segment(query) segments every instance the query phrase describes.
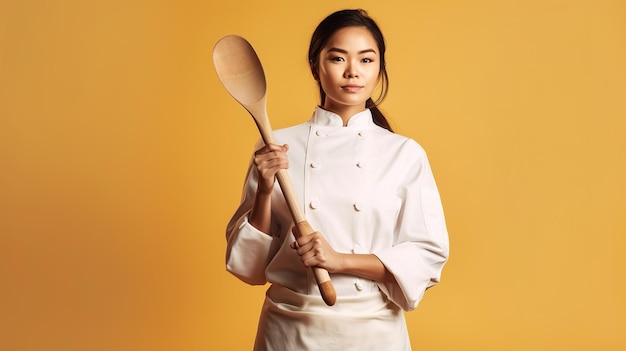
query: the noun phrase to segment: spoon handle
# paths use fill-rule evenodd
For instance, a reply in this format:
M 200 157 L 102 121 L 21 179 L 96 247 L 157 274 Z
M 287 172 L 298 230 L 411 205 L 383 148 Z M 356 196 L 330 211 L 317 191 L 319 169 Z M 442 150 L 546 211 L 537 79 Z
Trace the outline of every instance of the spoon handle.
M 304 216 L 298 204 L 292 184 L 286 169 L 282 169 L 277 172 L 276 177 L 278 181 L 297 229 L 297 233 L 298 237 L 309 235 L 315 232 Z M 261 102 L 252 106 L 248 105 L 246 108 L 253 118 L 262 137 L 263 141 L 267 144 L 275 144 L 275 142 L 265 107 L 265 98 Z M 322 297 L 325 303 L 330 306 L 334 305 L 336 301 L 336 292 L 329 275 L 328 271 L 320 267 L 313 267 L 312 269 Z

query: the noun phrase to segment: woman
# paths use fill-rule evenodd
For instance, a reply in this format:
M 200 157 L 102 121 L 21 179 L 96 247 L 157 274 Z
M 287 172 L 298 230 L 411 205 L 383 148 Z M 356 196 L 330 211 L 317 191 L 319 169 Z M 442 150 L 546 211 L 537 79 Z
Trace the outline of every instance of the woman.
M 415 141 L 394 133 L 371 97 L 377 85 L 382 84 L 380 103 L 386 94 L 388 81 L 385 65 L 385 43 L 380 29 L 364 10 L 343 10 L 331 14 L 319 24 L 312 37 L 309 53 L 311 71 L 319 86 L 321 102 L 307 122 L 274 132 L 278 145 L 258 145 L 246 179 L 242 202 L 227 227 L 227 270 L 248 284 L 270 284 L 261 314 L 254 350 L 411 350 L 403 312 L 415 309 L 425 290 L 437 283 L 448 256 L 448 238 L 440 198 L 425 152 Z M 308 221 L 318 232 L 296 239 L 292 234 L 293 221 L 274 177 L 279 169 L 288 169 L 295 190 Z M 323 267 L 329 272 L 337 294 L 337 304 L 329 307 L 323 302 L 310 268 L 315 266 Z

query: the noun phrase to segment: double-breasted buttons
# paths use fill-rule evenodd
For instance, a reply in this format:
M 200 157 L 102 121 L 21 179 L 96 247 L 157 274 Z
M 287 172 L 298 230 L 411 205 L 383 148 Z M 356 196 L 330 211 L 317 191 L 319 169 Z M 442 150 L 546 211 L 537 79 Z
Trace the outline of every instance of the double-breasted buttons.
M 319 129 L 318 128 L 315 132 L 315 135 L 319 137 L 323 137 L 327 136 L 327 133 L 326 133 Z
M 316 198 L 313 198 L 309 204 L 309 205 L 311 209 L 316 209 L 320 208 L 321 204 L 320 200 Z

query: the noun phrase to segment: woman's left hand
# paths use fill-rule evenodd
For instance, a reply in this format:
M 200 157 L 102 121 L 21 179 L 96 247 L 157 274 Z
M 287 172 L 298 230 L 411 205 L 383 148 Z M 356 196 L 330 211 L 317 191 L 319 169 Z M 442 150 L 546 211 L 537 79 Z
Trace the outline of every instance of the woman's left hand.
M 295 250 L 301 258 L 301 260 L 306 267 L 320 267 L 325 269 L 331 273 L 336 273 L 340 271 L 343 263 L 343 255 L 334 250 L 320 232 L 315 232 L 309 235 L 306 235 L 299 238 L 296 234 L 296 230 L 295 226 L 292 231 L 297 240 L 291 243 L 291 248 Z

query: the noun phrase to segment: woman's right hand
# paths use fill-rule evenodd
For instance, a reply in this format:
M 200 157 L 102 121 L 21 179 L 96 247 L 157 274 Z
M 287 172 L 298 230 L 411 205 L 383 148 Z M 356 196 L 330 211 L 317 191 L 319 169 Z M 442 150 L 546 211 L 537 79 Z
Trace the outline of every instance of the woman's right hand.
M 269 144 L 263 146 L 255 152 L 254 161 L 259 178 L 258 191 L 267 194 L 271 193 L 274 187 L 275 177 L 277 173 L 280 169 L 287 169 L 289 165 L 288 159 L 286 153 L 288 150 L 288 144 L 281 145 Z

